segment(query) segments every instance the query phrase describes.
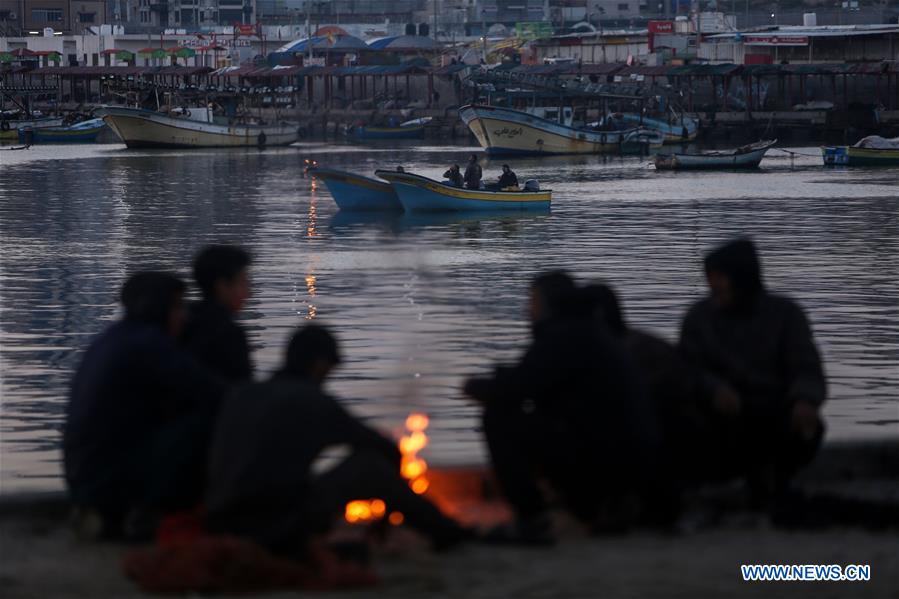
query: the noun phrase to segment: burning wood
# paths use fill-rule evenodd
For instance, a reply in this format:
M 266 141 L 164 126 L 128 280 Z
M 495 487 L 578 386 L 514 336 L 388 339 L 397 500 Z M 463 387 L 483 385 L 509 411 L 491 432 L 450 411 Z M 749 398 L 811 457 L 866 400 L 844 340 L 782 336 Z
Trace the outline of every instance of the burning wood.
M 428 490 L 430 483 L 426 476 L 428 466 L 424 459 L 418 458 L 418 453 L 426 447 L 429 440 L 425 431 L 430 423 L 427 415 L 419 413 L 412 413 L 407 418 L 405 422 L 407 433 L 399 439 L 398 446 L 402 456 L 400 471 L 403 478 L 407 479 L 413 492 L 417 494 L 423 494 Z M 383 500 L 374 498 L 349 501 L 345 508 L 345 520 L 350 524 L 365 523 L 381 519 L 388 514 L 388 507 Z M 405 517 L 401 512 L 389 512 L 388 521 L 394 525 L 401 525 Z

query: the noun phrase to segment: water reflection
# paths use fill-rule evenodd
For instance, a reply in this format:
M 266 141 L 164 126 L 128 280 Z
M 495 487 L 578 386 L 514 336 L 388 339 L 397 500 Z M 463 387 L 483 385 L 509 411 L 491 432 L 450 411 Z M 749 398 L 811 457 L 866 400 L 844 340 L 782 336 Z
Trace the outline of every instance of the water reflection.
M 674 339 L 685 306 L 705 291 L 700 258 L 707 248 L 732 235 L 751 232 L 759 242 L 769 287 L 789 293 L 807 308 L 825 357 L 832 398 L 826 409 L 831 438 L 896 434 L 899 349 L 899 169 L 861 170 L 822 169 L 820 160 L 768 158 L 757 173 L 657 173 L 638 157 L 589 157 L 517 160 L 513 165 L 520 178 L 536 178 L 555 193 L 550 214 L 466 214 L 381 215 L 338 213 L 326 189 L 303 177 L 304 159 L 365 174 L 397 162 L 426 176 L 439 177 L 450 163 L 463 161 L 472 148 L 415 147 L 391 152 L 385 165 L 385 152 L 319 145 L 263 151 L 154 153 L 90 148 L 40 148 L 17 153 L 0 178 L 0 356 L 2 404 L 0 489 L 59 486 L 58 444 L 67 384 L 88 340 L 117 315 L 117 291 L 125 274 L 138 268 L 163 267 L 188 275 L 190 256 L 209 241 L 242 243 L 252 251 L 254 294 L 243 317 L 261 374 L 269 373 L 281 362 L 285 340 L 292 329 L 314 317 L 334 326 L 343 341 L 346 358 L 333 387 L 356 411 L 389 430 L 416 408 L 433 416 L 428 460 L 436 463 L 478 461 L 484 455 L 473 407 L 462 401 L 457 389 L 463 377 L 488 369 L 495 361 L 514 359 L 528 333 L 522 316 L 528 278 L 542 269 L 568 267 L 582 277 L 607 279 L 618 287 L 632 323 Z M 498 175 L 499 163 L 487 161 L 484 176 Z

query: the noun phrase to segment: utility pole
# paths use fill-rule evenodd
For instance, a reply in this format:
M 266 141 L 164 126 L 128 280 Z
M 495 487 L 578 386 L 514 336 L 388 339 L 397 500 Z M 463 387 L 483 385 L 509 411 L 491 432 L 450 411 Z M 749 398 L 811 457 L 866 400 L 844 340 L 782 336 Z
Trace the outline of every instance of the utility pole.
M 436 42 L 437 39 L 438 25 L 438 0 L 432 0 L 433 4 L 433 38 Z
M 487 40 L 486 17 L 486 10 L 482 9 L 481 13 L 482 19 L 482 46 L 483 60 L 486 65 L 487 51 Z

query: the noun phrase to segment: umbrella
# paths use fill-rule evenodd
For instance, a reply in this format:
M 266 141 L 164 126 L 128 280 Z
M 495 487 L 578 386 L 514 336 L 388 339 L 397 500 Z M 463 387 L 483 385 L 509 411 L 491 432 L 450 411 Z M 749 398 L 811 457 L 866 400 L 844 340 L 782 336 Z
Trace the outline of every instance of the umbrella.
M 155 58 L 163 58 L 166 54 L 166 50 L 162 48 L 146 48 L 139 50 L 139 54 L 150 57 Z
M 196 52 L 192 49 L 185 46 L 177 47 L 178 46 L 167 49 L 168 53 L 181 58 L 186 58 L 195 56 Z
M 12 56 L 19 58 L 34 58 L 38 55 L 36 53 L 26 48 L 17 48 L 11 52 Z

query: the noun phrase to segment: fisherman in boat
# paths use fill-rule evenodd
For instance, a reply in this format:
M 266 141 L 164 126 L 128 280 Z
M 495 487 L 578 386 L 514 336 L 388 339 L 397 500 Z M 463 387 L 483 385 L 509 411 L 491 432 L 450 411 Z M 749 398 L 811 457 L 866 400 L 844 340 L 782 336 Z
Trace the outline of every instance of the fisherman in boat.
M 482 169 L 478 162 L 478 158 L 476 154 L 471 154 L 468 165 L 464 174 L 464 182 L 466 189 L 481 189 Z
M 506 190 L 517 191 L 519 188 L 518 180 L 516 175 L 507 163 L 502 166 L 502 173 L 499 178 L 498 183 L 498 190 Z
M 224 245 L 212 245 L 200 250 L 193 263 L 193 275 L 202 295 L 202 300 L 191 307 L 189 320 L 182 339 L 184 345 L 200 363 L 227 381 L 235 383 L 251 379 L 253 371 L 249 345 L 245 331 L 235 320 L 250 295 L 248 269 L 251 262 L 251 256 L 240 247 Z
M 210 530 L 248 538 L 279 554 L 298 555 L 312 538 L 328 532 L 349 501 L 362 498 L 381 498 L 392 511 L 402 512 L 406 522 L 430 538 L 435 548 L 446 548 L 464 540 L 470 534 L 423 497 L 414 493 L 400 474 L 401 455 L 395 443 L 356 419 L 322 388 L 327 377 L 341 361 L 337 340 L 325 327 L 309 325 L 296 331 L 289 342 L 283 367 L 268 380 L 241 387 L 223 403 L 212 440 L 206 505 Z M 351 452 L 341 463 L 321 474 L 314 474 L 312 466 L 325 448 L 349 445 Z
M 492 377 L 468 379 L 462 391 L 483 405 L 483 427 L 496 478 L 515 513 L 515 521 L 490 531 L 484 539 L 489 542 L 546 546 L 554 542 L 547 502 L 539 483 L 544 478 L 574 515 L 595 527 L 596 532 L 607 532 L 612 524 L 624 527 L 629 522 L 621 516 L 649 487 L 643 482 L 653 470 L 658 446 L 657 429 L 652 410 L 632 363 L 604 329 L 580 310 L 577 286 L 567 273 L 553 272 L 536 277 L 531 288 L 530 311 L 533 330 L 532 343 L 516 366 L 497 368 Z
M 80 534 L 88 537 L 146 539 L 153 537 L 158 519 L 163 513 L 196 507 L 202 497 L 208 439 L 214 412 L 225 387 L 176 344 L 184 323 L 184 282 L 169 273 L 143 272 L 130 276 L 120 292 L 125 316 L 91 342 L 74 376 L 67 408 L 63 444 L 65 476 L 75 513 L 74 523 Z
M 450 184 L 456 187 L 460 187 L 460 188 L 464 186 L 464 179 L 458 164 L 454 164 L 443 175 L 445 179 L 449 181 Z
M 702 372 L 702 389 L 708 421 L 707 479 L 745 478 L 753 505 L 759 508 L 778 508 L 788 496 L 790 478 L 815 455 L 825 432 L 820 408 L 826 398 L 826 382 L 821 359 L 806 316 L 801 307 L 790 299 L 768 293 L 762 279 L 760 263 L 753 242 L 748 239 L 739 239 L 715 249 L 705 258 L 705 272 L 710 291 L 709 296 L 695 303 L 687 313 L 681 329 L 680 348 L 687 360 Z

